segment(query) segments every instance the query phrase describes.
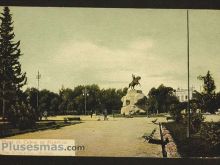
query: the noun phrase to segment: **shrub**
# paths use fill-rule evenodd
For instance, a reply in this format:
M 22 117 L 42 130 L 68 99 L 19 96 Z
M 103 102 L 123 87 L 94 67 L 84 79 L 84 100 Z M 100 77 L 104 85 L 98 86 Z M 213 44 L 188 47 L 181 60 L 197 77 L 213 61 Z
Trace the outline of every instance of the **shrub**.
M 30 106 L 23 103 L 24 102 L 20 103 L 17 102 L 16 104 L 11 106 L 9 109 L 8 115 L 7 117 L 9 122 L 11 122 L 13 126 L 22 130 L 25 129 L 32 128 L 35 124 L 36 119 L 36 115 L 33 110 Z
M 200 113 L 191 113 L 190 116 L 190 129 L 191 133 L 195 133 L 199 132 L 200 129 L 203 121 L 204 121 L 205 117 Z M 185 116 L 184 114 L 183 121 L 182 119 L 183 124 L 187 124 L 188 118 L 188 114 L 186 114 Z
M 177 104 L 172 104 L 170 107 L 170 111 L 169 112 L 170 114 L 176 122 L 181 122 L 183 119 L 183 115 L 182 117 L 181 111 L 185 108 L 185 104 L 183 103 L 179 103 Z
M 191 127 L 191 131 L 194 133 L 198 132 L 200 130 L 202 123 L 203 122 L 205 118 L 204 117 L 201 113 L 195 113 L 191 114 L 191 123 L 190 121 Z
M 220 146 L 220 127 L 219 123 L 217 124 L 212 122 L 210 123 L 203 123 L 201 126 L 200 132 L 199 130 L 202 139 L 208 144 L 207 147 L 212 150 L 213 149 L 218 149 L 216 148 Z
M 176 122 L 178 122 L 182 121 L 183 118 L 180 110 L 175 110 L 177 111 L 173 111 L 173 113 L 170 113 L 172 117 L 173 117 Z

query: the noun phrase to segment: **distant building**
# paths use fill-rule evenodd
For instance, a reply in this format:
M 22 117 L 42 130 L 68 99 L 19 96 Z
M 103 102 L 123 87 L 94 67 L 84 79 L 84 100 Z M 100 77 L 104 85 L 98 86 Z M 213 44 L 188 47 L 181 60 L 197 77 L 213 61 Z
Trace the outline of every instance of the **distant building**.
M 188 89 L 177 88 L 177 91 L 176 89 L 175 94 L 180 102 L 184 102 L 188 101 Z M 189 99 L 192 99 L 192 92 L 193 94 L 194 87 L 191 87 L 189 91 Z

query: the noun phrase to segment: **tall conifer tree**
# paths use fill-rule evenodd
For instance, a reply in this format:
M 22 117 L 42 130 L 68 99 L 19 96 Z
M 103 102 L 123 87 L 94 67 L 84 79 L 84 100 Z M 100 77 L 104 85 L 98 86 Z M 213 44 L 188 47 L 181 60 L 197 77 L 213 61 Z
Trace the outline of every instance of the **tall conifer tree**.
M 12 15 L 10 14 L 10 10 L 8 7 L 4 7 L 3 11 L 1 14 L 0 18 L 1 22 L 0 27 L 0 85 L 2 105 L 3 116 L 4 118 L 5 113 L 10 105 L 13 104 L 14 100 L 17 100 L 21 87 L 26 84 L 27 79 L 26 77 L 26 73 L 22 73 L 21 69 L 21 65 L 19 61 L 19 57 L 21 56 L 21 52 L 19 48 L 20 42 L 21 41 L 15 42 L 14 39 L 15 35 L 13 31 L 13 26 Z

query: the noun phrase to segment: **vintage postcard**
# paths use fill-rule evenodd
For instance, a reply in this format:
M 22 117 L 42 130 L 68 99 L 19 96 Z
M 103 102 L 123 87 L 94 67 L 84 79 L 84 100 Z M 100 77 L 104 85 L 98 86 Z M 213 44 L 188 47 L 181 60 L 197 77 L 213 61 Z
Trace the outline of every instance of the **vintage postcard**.
M 220 50 L 220 10 L 170 9 L 95 8 L 67 7 L 32 7 L 0 6 L 0 17 L 0 155 L 69 156 L 120 157 L 175 158 L 198 157 L 220 157 L 220 74 L 219 70 Z

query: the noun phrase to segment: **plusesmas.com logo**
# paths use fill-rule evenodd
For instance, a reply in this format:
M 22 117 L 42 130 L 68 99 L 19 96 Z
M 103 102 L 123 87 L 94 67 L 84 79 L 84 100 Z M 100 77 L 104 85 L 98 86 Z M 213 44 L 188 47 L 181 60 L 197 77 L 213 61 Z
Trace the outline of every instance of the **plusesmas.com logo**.
M 79 150 L 85 150 L 85 146 L 76 146 L 74 140 L 56 139 L 0 139 L 0 155 L 30 155 L 49 156 L 75 156 L 75 152 Z

